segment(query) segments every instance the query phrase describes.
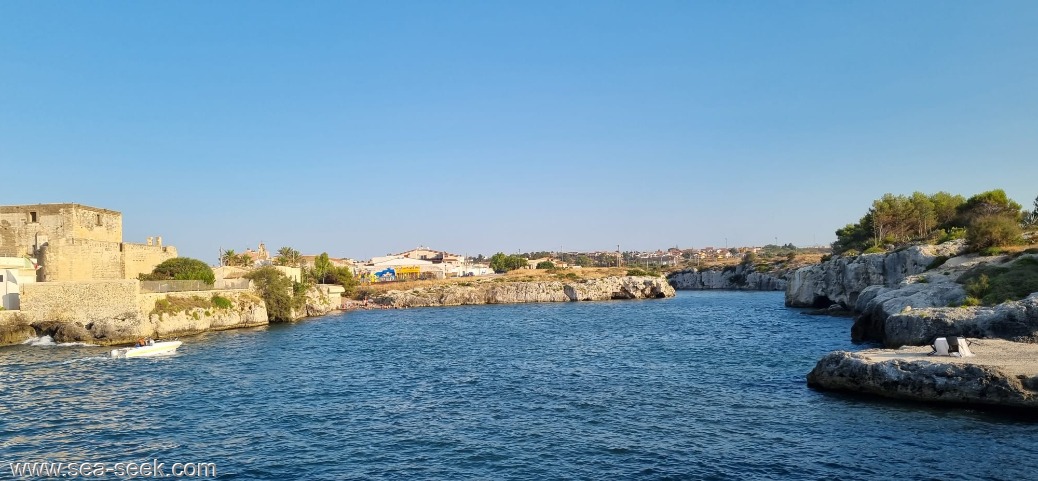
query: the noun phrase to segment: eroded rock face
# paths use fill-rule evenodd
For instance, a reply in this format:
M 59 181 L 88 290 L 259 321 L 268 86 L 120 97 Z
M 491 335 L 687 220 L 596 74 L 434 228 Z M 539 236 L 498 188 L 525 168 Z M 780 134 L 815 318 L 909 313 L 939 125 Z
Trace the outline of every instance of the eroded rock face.
M 786 273 L 773 274 L 756 272 L 753 267 L 739 264 L 733 268 L 722 270 L 698 270 L 694 269 L 680 271 L 670 274 L 667 279 L 674 288 L 680 290 L 748 290 L 773 291 L 786 289 L 787 283 L 785 277 Z
M 889 253 L 860 255 L 856 257 L 837 257 L 820 264 L 799 269 L 791 274 L 786 291 L 786 305 L 792 307 L 808 307 L 825 308 L 836 303 L 850 310 L 858 303 L 858 298 L 867 287 L 874 286 L 895 287 L 910 276 L 919 274 L 927 270 L 939 256 L 950 257 L 960 254 L 966 249 L 963 241 L 954 241 L 936 246 L 915 246 Z
M 928 282 L 919 282 L 919 278 L 910 278 L 895 287 L 871 286 L 862 291 L 853 309 L 859 313 L 852 328 L 851 335 L 854 342 L 872 341 L 880 341 L 889 346 L 896 347 L 900 341 L 892 340 L 888 335 L 886 324 L 891 316 L 910 310 L 960 305 L 966 297 L 965 289 L 947 276 L 927 275 Z
M 1038 343 L 1038 292 L 1023 300 L 1007 302 L 993 307 L 952 307 L 917 309 L 902 312 L 889 316 L 884 323 L 884 342 L 889 346 L 914 345 L 929 345 L 936 337 L 959 336 L 971 338 L 998 338 L 1021 342 Z
M 672 297 L 676 294 L 673 288 L 660 277 L 628 276 L 597 279 L 584 282 L 562 282 L 556 281 L 534 282 L 486 282 L 473 285 L 447 285 L 403 291 L 390 291 L 374 299 L 375 303 L 386 306 L 403 308 L 418 307 L 545 302 L 591 301 L 617 299 L 643 299 Z
M 36 331 L 31 326 L 23 325 L 0 325 L 0 346 L 20 344 L 36 335 Z
M 894 398 L 930 402 L 942 402 L 974 405 L 1007 406 L 1029 408 L 1038 408 L 1038 393 L 1034 389 L 1037 377 L 1006 374 L 1000 367 L 969 364 L 932 362 L 927 360 L 913 360 L 891 359 L 876 362 L 861 354 L 842 351 L 830 353 L 821 359 L 807 377 L 809 386 L 821 389 L 866 393 Z
M 304 307 L 301 311 L 293 311 L 293 317 L 295 321 L 306 317 L 316 317 L 325 315 L 339 307 L 338 305 L 334 305 L 330 298 L 326 295 L 316 286 L 312 286 L 306 293 L 306 301 Z

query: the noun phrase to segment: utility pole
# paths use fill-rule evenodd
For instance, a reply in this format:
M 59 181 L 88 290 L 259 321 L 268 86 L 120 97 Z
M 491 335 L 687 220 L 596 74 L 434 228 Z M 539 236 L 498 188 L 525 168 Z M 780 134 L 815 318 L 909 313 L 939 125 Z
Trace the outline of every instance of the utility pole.
M 617 248 L 617 266 L 618 268 L 621 267 L 621 255 L 620 246 L 618 243 Z

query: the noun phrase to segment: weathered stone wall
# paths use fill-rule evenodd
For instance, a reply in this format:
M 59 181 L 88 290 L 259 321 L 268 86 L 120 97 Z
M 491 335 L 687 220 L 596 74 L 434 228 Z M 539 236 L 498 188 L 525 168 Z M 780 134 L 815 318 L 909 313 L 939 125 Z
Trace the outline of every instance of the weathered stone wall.
M 26 284 L 22 287 L 21 302 L 22 312 L 31 322 L 48 321 L 60 321 L 64 322 L 85 321 L 138 314 L 139 281 L 133 280 L 100 280 L 99 281 L 47 282 Z
M 38 248 L 47 243 L 74 238 L 109 242 L 122 242 L 122 219 L 120 213 L 113 211 L 74 204 L 35 204 L 37 205 L 0 206 L 0 256 L 33 256 Z
M 169 246 L 123 243 L 122 245 L 122 254 L 123 270 L 122 277 L 128 279 L 136 279 L 140 273 L 150 273 L 157 265 L 166 260 L 177 257 L 177 251 L 175 247 Z
M 142 294 L 137 280 L 111 280 L 31 284 L 22 292 L 23 322 L 31 323 L 37 334 L 53 336 L 56 342 L 85 342 L 104 345 L 130 343 L 140 337 L 166 337 L 195 334 L 205 331 L 267 325 L 267 312 L 263 301 L 249 290 L 222 290 Z M 157 313 L 156 302 L 163 299 L 172 301 L 177 298 L 194 300 L 194 307 Z M 230 300 L 231 306 L 219 306 L 212 301 L 214 294 Z
M 45 282 L 95 280 L 102 279 L 124 279 L 121 243 L 78 239 L 64 240 L 56 242 L 52 239 L 38 254 L 39 262 L 42 266 L 38 280 Z
M 119 212 L 74 204 L 39 204 L 18 206 L 0 206 L 0 256 L 36 256 L 43 267 L 39 272 L 38 280 L 48 282 L 105 279 L 130 279 L 147 272 L 163 261 L 177 256 L 176 248 L 169 246 L 122 243 L 122 217 Z

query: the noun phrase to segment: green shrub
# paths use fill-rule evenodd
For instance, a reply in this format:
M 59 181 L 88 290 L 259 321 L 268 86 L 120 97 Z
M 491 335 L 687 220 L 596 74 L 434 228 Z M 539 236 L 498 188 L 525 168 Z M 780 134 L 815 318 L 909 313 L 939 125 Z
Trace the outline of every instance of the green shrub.
M 966 283 L 965 288 L 968 296 L 978 299 L 982 299 L 987 295 L 990 290 L 990 282 L 989 277 L 985 274 L 980 274 L 980 275 L 972 279 Z
M 961 307 L 972 307 L 981 305 L 981 301 L 977 298 L 972 296 L 967 296 L 961 305 Z
M 860 255 L 860 252 L 854 249 L 850 249 L 842 253 L 843 256 L 848 257 L 856 257 Z
M 935 269 L 941 266 L 946 263 L 949 258 L 948 256 L 938 256 L 928 265 L 927 270 Z
M 863 253 L 863 254 L 867 254 L 882 253 L 886 252 L 885 249 L 881 248 L 877 246 L 873 246 L 866 249 Z
M 211 268 L 202 261 L 195 259 L 182 257 L 165 260 L 154 268 L 151 274 L 140 274 L 139 280 L 199 280 L 211 285 L 215 280 L 215 276 Z
M 969 227 L 967 235 L 967 241 L 971 249 L 977 251 L 982 251 L 989 248 L 1012 245 L 1021 241 L 1022 231 L 1017 220 L 1006 216 L 988 215 L 973 220 Z
M 156 314 L 160 316 L 164 314 L 173 315 L 183 312 L 195 309 L 205 309 L 213 306 L 211 301 L 198 296 L 190 297 L 170 297 L 157 299 L 153 308 L 150 314 Z M 197 313 L 192 314 L 197 315 Z
M 1003 249 L 996 247 L 989 247 L 979 250 L 978 254 L 982 256 L 994 256 L 1002 254 L 1004 251 Z
M 211 299 L 212 305 L 217 308 L 222 309 L 229 309 L 233 307 L 233 303 L 230 299 L 217 295 L 213 295 Z
M 626 275 L 629 276 L 646 276 L 650 275 L 650 273 L 640 268 L 630 268 L 629 270 L 628 268 Z
M 929 280 L 927 276 L 919 276 L 916 281 L 918 283 L 929 283 Z
M 295 283 L 277 269 L 271 266 L 266 266 L 248 273 L 246 277 L 254 282 L 267 308 L 269 322 L 287 322 L 292 320 L 292 310 L 302 308 L 305 304 L 305 293 L 308 287 L 301 283 Z
M 938 236 L 936 242 L 938 244 L 940 244 L 954 240 L 961 239 L 966 237 L 966 229 L 959 227 L 953 227 L 946 231 L 942 229 L 938 231 Z
M 544 261 L 537 263 L 535 267 L 537 269 L 554 269 L 555 267 L 554 263 L 550 261 Z

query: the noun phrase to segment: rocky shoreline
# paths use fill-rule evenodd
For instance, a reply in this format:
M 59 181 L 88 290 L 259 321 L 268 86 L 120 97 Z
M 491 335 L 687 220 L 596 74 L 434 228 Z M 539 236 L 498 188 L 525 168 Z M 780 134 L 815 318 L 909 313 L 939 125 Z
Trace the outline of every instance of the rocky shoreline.
M 970 347 L 975 357 L 929 356 L 930 347 L 908 347 L 896 350 L 878 349 L 855 352 L 838 351 L 830 353 L 821 359 L 807 377 L 808 386 L 820 389 L 863 393 L 896 399 L 978 406 L 995 406 L 1034 409 L 1038 407 L 1038 367 L 1034 360 L 1038 358 L 1038 345 L 990 339 L 975 342 Z
M 675 290 L 662 277 L 642 276 L 625 276 L 567 282 L 555 281 L 510 282 L 488 281 L 445 285 L 412 289 L 404 291 L 390 291 L 371 300 L 373 304 L 390 308 L 435 307 L 446 306 L 548 302 L 599 301 L 621 299 L 651 299 L 675 296 Z
M 970 269 L 989 264 L 1005 266 L 1034 255 L 984 257 L 963 254 L 964 246 L 960 241 L 936 246 L 916 246 L 890 253 L 862 255 L 852 258 L 837 257 L 821 264 L 801 269 L 792 275 L 786 293 L 786 305 L 796 307 L 832 308 L 837 306 L 853 311 L 856 315 L 850 335 L 855 342 L 881 342 L 886 348 L 856 352 L 836 351 L 824 356 L 807 377 L 808 385 L 818 389 L 857 392 L 899 399 L 983 406 L 1007 406 L 1030 409 L 1038 408 L 1038 321 L 1038 292 L 1022 300 L 1006 302 L 992 307 L 961 307 L 966 295 L 961 279 Z M 928 356 L 934 338 L 956 336 L 975 339 L 974 357 Z
M 134 297 L 140 306 L 104 310 L 91 307 L 87 298 L 76 299 L 71 303 L 77 306 L 64 312 L 51 305 L 37 312 L 4 313 L 4 322 L 0 324 L 0 346 L 20 344 L 35 337 L 50 336 L 57 343 L 81 342 L 98 345 L 116 345 L 129 344 L 141 337 L 166 337 L 195 335 L 203 332 L 268 325 L 266 306 L 252 291 L 220 292 L 231 304 L 225 307 L 210 305 L 214 292 L 206 291 L 147 295 L 132 291 L 135 281 L 118 281 L 116 286 L 128 291 L 123 297 Z M 366 301 L 346 301 L 334 307 L 316 288 L 308 293 L 305 308 L 292 314 L 297 319 L 324 315 L 334 310 L 357 310 L 509 303 L 595 301 L 618 299 L 649 299 L 675 296 L 674 289 L 660 277 L 637 277 L 627 276 L 568 282 L 549 281 L 505 282 L 485 281 L 388 292 Z M 151 310 L 160 299 L 173 303 L 164 313 Z M 74 286 L 64 286 L 72 296 L 86 297 Z
M 46 293 L 28 292 L 22 306 L 37 306 L 33 309 L 13 313 L 0 328 L 0 346 L 21 344 L 34 338 L 49 336 L 55 343 L 83 343 L 105 346 L 133 344 L 138 338 L 168 338 L 196 335 L 204 332 L 263 326 L 269 323 L 266 305 L 260 297 L 250 290 L 195 291 L 155 294 L 141 293 L 135 280 L 96 282 L 78 285 L 72 283 L 34 286 L 50 291 Z M 315 288 L 308 292 L 305 307 L 292 315 L 294 319 L 324 315 L 334 309 L 328 298 Z M 97 300 L 97 294 L 103 291 L 108 295 L 107 302 Z

